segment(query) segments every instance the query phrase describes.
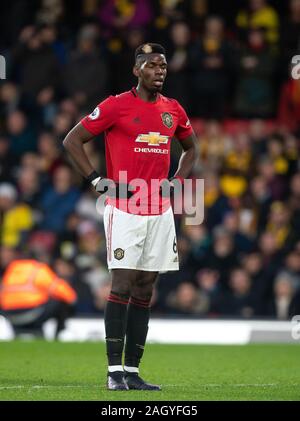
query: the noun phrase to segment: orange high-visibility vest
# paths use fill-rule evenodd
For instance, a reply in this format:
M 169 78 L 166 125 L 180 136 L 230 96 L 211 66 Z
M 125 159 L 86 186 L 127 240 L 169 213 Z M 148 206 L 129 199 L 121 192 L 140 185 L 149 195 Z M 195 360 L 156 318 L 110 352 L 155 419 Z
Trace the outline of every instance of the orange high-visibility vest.
M 47 264 L 39 262 L 35 260 L 15 260 L 7 267 L 0 285 L 0 308 L 3 310 L 10 310 L 32 308 L 46 303 L 50 298 L 66 302 L 71 304 L 75 302 L 77 296 L 75 291 L 67 282 L 56 275 Z

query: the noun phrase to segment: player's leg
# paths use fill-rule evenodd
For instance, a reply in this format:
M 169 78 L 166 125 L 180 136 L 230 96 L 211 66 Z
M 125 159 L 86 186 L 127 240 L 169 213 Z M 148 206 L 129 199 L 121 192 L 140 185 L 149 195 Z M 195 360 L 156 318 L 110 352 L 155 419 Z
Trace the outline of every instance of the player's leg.
M 130 389 L 147 390 L 160 390 L 159 386 L 146 383 L 139 375 L 139 365 L 143 355 L 148 331 L 148 326 L 150 315 L 150 304 L 155 283 L 158 277 L 158 272 L 139 271 L 137 277 L 133 281 L 131 287 L 131 295 L 128 308 L 126 337 L 125 356 L 125 364 L 124 369 L 126 374 L 125 377 L 127 384 Z
M 136 276 L 136 271 L 125 269 L 112 269 L 112 285 L 111 292 L 108 298 L 104 316 L 106 337 L 106 349 L 108 361 L 108 388 L 111 390 L 123 390 L 127 389 L 126 383 L 124 382 L 123 375 L 122 357 L 124 345 L 124 340 L 126 331 L 127 315 L 127 307 L 130 295 L 131 284 L 133 283 Z
M 176 234 L 173 213 L 171 208 L 161 215 L 148 217 L 147 234 L 144 244 L 143 251 L 139 264 L 140 273 L 131 289 L 131 297 L 128 312 L 128 317 L 126 337 L 125 358 L 126 381 L 130 388 L 137 388 L 147 390 L 160 390 L 160 387 L 143 382 L 138 375 L 138 368 L 140 360 L 143 354 L 148 328 L 148 324 L 150 313 L 150 302 L 155 282 L 160 271 L 178 270 L 178 257 L 176 241 Z M 136 372 L 135 376 L 131 375 L 132 382 L 128 381 L 128 376 L 127 371 Z

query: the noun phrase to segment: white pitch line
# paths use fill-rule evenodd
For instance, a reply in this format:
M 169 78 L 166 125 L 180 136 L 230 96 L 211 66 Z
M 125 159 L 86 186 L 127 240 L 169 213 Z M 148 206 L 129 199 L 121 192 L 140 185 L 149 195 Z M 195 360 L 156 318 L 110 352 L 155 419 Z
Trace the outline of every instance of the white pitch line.
M 9 389 L 36 389 L 55 388 L 55 389 L 62 388 L 101 388 L 101 386 L 95 385 L 34 385 L 30 386 L 22 385 L 17 385 L 13 386 L 0 386 L 0 390 Z
M 30 386 L 24 385 L 15 385 L 13 386 L 0 386 L 0 390 L 13 389 L 52 389 L 50 388 L 56 389 L 79 388 L 91 388 L 106 389 L 106 387 L 102 385 L 34 385 Z M 210 387 L 208 388 L 232 387 L 236 388 L 243 387 L 270 387 L 289 386 L 293 386 L 295 387 L 300 385 L 298 384 L 294 384 L 282 385 L 277 383 L 259 384 L 252 384 L 199 384 L 195 386 L 199 388 L 203 388 Z M 184 385 L 172 384 L 166 384 L 162 387 L 185 387 Z
M 279 384 L 273 383 L 275 384 L 197 384 L 196 387 L 204 387 L 202 388 L 209 387 L 215 388 L 222 387 L 276 387 L 281 385 Z M 173 385 L 169 384 L 171 385 L 165 385 L 163 386 L 170 387 L 177 387 L 181 385 Z

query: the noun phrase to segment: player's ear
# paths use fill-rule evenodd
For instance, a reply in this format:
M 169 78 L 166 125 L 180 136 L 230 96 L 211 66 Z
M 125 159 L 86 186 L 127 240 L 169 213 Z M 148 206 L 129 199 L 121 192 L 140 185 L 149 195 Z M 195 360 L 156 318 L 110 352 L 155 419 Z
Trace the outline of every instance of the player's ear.
M 134 76 L 138 78 L 139 76 L 140 65 L 139 67 L 136 63 L 133 68 L 133 72 Z

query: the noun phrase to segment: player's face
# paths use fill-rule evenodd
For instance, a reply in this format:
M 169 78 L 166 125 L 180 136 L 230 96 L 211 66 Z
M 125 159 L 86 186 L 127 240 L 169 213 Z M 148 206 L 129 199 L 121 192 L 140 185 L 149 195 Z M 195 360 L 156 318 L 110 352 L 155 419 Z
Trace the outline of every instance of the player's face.
M 151 54 L 140 66 L 138 70 L 138 76 L 144 88 L 151 92 L 159 92 L 162 90 L 164 81 L 167 73 L 167 63 L 164 55 L 160 54 Z

